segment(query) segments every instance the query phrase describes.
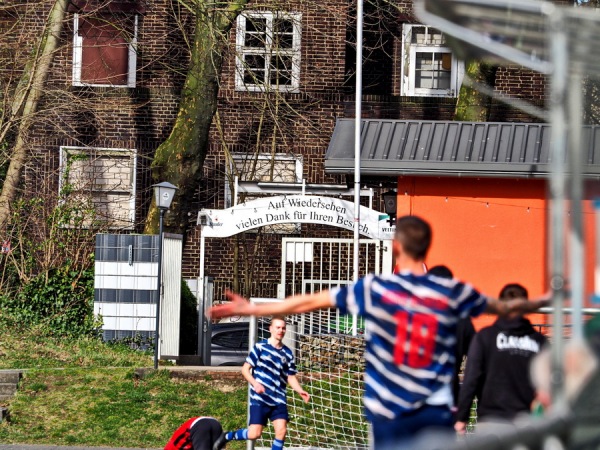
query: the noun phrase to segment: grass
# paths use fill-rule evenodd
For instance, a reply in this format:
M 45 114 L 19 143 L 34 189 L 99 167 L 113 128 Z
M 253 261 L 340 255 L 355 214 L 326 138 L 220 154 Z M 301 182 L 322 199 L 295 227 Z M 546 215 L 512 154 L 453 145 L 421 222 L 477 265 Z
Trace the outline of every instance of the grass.
M 211 415 L 220 419 L 226 429 L 235 429 L 244 425 L 246 418 L 246 385 L 241 379 L 233 381 L 208 377 L 193 380 L 170 378 L 168 369 L 151 372 L 141 379 L 135 376 L 135 368 L 152 367 L 152 354 L 131 350 L 125 346 L 109 345 L 93 339 L 68 339 L 45 336 L 41 330 L 22 330 L 12 324 L 0 320 L 0 369 L 22 369 L 24 374 L 15 397 L 0 404 L 9 409 L 9 420 L 0 423 L 0 444 L 31 444 L 162 448 L 176 428 L 188 418 L 198 415 Z M 231 450 L 246 448 L 244 441 L 227 445 Z
M 182 380 L 170 378 L 168 370 L 160 370 L 140 379 L 136 378 L 130 368 L 75 368 L 59 370 L 41 369 L 27 371 L 16 396 L 9 404 L 10 422 L 0 424 L 0 442 L 60 445 L 135 447 L 162 448 L 172 433 L 182 422 L 195 415 L 209 414 L 219 418 L 226 428 L 240 427 L 245 421 L 246 387 L 240 382 L 234 385 L 213 380 Z
M 9 409 L 9 420 L 0 423 L 0 444 L 23 444 L 163 448 L 175 429 L 188 418 L 200 415 L 210 415 L 219 419 L 227 431 L 246 426 L 247 386 L 241 375 L 233 380 L 220 379 L 217 375 L 194 379 L 171 378 L 168 370 L 150 371 L 142 378 L 135 376 L 135 369 L 153 367 L 152 353 L 136 351 L 122 345 L 109 345 L 96 339 L 71 339 L 48 336 L 42 329 L 26 329 L 5 320 L 0 312 L 0 369 L 20 369 L 24 374 L 15 397 L 1 404 Z M 311 446 L 327 443 L 332 445 L 356 438 L 359 442 L 366 441 L 365 421 L 355 422 L 361 415 L 361 381 L 350 377 L 343 382 L 326 376 L 304 384 L 314 399 L 306 406 L 297 395 L 290 393 L 293 418 L 289 428 L 290 446 L 292 441 Z M 267 427 L 259 446 L 270 445 L 272 427 Z M 234 441 L 227 445 L 228 450 L 246 449 L 245 441 Z
M 152 366 L 152 355 L 148 353 L 133 351 L 128 347 L 123 345 L 108 345 L 97 339 L 85 338 L 79 339 L 61 338 L 51 337 L 42 327 L 25 329 L 0 314 L 0 369 L 34 369 L 57 368 L 106 367 L 139 367 Z

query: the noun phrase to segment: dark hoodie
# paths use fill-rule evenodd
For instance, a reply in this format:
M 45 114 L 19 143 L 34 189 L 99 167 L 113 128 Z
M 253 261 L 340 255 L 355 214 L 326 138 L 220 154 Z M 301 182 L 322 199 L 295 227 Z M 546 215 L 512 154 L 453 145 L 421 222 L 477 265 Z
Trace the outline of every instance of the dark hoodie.
M 528 412 L 535 393 L 530 380 L 529 368 L 531 359 L 535 356 L 546 342 L 546 338 L 540 333 L 534 330 L 529 320 L 519 316 L 519 318 L 498 318 L 494 324 L 479 331 L 472 340 L 468 353 L 463 383 L 460 391 L 456 421 L 467 422 L 470 414 L 470 408 L 474 397 L 478 398 L 477 409 L 477 418 L 494 418 L 513 419 L 519 412 Z

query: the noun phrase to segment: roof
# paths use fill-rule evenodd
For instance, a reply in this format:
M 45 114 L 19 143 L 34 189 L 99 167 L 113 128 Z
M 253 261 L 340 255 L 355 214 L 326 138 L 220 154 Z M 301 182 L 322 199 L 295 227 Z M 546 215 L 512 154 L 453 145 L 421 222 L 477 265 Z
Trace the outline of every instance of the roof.
M 381 120 L 363 119 L 361 134 L 361 175 L 373 176 L 426 175 L 522 178 L 544 178 L 550 175 L 550 124 L 396 120 Z M 353 174 L 354 170 L 354 119 L 338 119 L 325 158 L 325 170 L 329 173 Z M 600 126 L 584 126 L 581 139 L 585 177 L 600 177 Z

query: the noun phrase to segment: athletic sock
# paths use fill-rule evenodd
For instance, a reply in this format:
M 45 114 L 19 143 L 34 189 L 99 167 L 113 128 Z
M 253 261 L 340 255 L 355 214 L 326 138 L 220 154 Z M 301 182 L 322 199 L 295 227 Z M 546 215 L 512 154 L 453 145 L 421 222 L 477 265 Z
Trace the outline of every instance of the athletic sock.
M 271 450 L 282 450 L 284 445 L 284 440 L 276 439 L 275 439 L 272 444 L 272 446 Z
M 245 429 L 239 429 L 235 431 L 231 431 L 226 433 L 226 439 L 227 441 L 236 440 L 247 440 L 248 436 L 248 430 L 247 428 Z

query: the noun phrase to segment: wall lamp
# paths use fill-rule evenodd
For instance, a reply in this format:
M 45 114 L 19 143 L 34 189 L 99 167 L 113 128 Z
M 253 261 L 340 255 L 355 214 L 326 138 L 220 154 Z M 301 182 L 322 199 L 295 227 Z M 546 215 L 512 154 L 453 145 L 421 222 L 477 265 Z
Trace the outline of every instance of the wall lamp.
M 391 191 L 383 192 L 382 197 L 384 202 L 384 206 L 385 212 L 389 217 L 388 221 L 390 225 L 394 225 L 396 221 L 397 209 L 397 192 L 394 190 L 389 190 Z

